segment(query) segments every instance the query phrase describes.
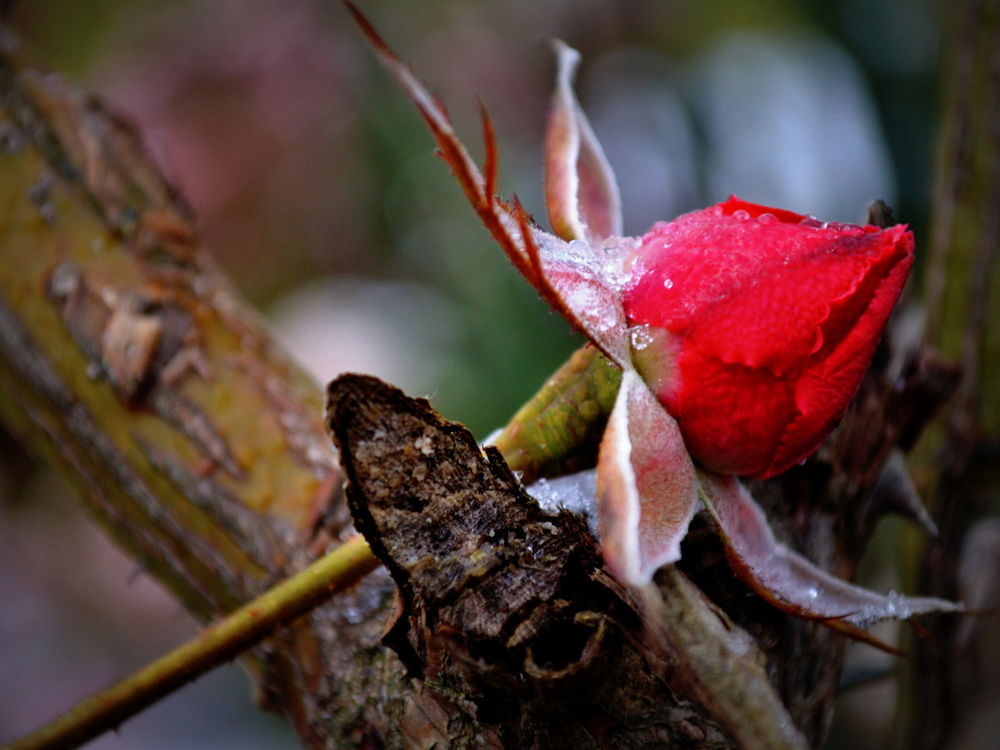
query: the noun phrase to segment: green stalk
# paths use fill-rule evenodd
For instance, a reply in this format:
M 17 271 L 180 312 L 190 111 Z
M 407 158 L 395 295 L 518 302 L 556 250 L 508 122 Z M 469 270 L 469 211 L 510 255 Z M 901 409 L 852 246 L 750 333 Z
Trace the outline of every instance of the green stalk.
M 522 481 L 527 484 L 542 476 L 555 476 L 594 465 L 597 449 L 621 382 L 621 370 L 590 345 L 581 348 L 547 380 L 541 388 L 514 416 L 508 424 L 492 442 L 500 451 L 512 469 L 521 473 Z
M 86 698 L 57 719 L 6 746 L 4 750 L 48 750 L 78 746 L 115 727 L 161 698 L 208 671 L 234 658 L 271 634 L 278 628 L 305 614 L 335 592 L 352 585 L 378 565 L 364 539 L 357 536 L 203 631 L 196 637 L 110 688 Z

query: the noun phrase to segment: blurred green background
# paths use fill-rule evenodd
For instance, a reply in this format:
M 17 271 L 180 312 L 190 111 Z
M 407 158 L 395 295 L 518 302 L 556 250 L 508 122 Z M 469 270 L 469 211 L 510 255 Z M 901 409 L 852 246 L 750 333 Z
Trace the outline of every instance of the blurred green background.
M 301 345 L 324 381 L 355 356 L 410 389 L 431 394 L 445 415 L 465 421 L 479 435 L 497 425 L 577 343 L 507 266 L 433 153 L 421 121 L 378 67 L 338 3 L 326 1 L 36 2 L 14 3 L 11 21 L 53 67 L 98 94 L 139 124 L 165 171 L 193 205 L 205 238 L 244 292 L 290 329 L 290 346 Z M 934 123 L 941 22 L 928 2 L 602 2 L 370 2 L 364 9 L 444 102 L 475 153 L 480 151 L 476 98 L 488 105 L 501 145 L 501 183 L 542 220 L 540 148 L 553 65 L 544 39 L 559 35 L 583 53 L 579 93 L 619 175 L 629 234 L 643 234 L 652 223 L 726 198 L 730 193 L 833 220 L 859 220 L 870 198 L 888 199 L 902 219 L 924 230 Z
M 371 371 L 433 401 L 447 417 L 467 423 L 480 438 L 502 422 L 580 342 L 512 271 L 464 201 L 415 113 L 379 68 L 340 4 L 326 0 L 180 0 L 173 2 L 109 0 L 34 0 L 7 4 L 7 22 L 36 47 L 41 58 L 138 124 L 163 169 L 192 205 L 204 237 L 240 289 L 264 310 L 289 348 L 324 382 L 344 370 Z M 869 199 L 886 198 L 923 239 L 926 235 L 946 10 L 928 0 L 603 1 L 435 0 L 420 3 L 386 0 L 361 4 L 381 32 L 443 100 L 474 153 L 480 155 L 477 97 L 492 114 L 501 150 L 501 192 L 515 192 L 542 223 L 540 146 L 554 65 L 544 40 L 558 35 L 584 54 L 577 88 L 622 186 L 627 234 L 642 234 L 652 223 L 726 198 L 729 194 L 834 220 L 860 221 Z M 185 638 L 193 628 L 187 616 L 102 539 L 48 474 L 28 469 L 11 444 L 0 481 L 0 600 L 15 603 L 0 610 L 0 738 L 28 728 Z M 238 670 L 228 670 L 181 693 L 92 747 L 114 748 L 294 746 L 289 731 L 250 709 Z M 846 695 L 829 747 L 880 747 L 892 716 L 892 684 L 886 679 Z M 864 649 L 856 658 L 859 669 L 888 664 Z

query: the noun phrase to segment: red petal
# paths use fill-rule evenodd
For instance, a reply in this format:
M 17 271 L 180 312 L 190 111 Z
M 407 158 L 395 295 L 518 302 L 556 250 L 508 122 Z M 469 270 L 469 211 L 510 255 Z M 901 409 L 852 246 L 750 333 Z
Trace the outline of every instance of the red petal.
M 766 477 L 780 473 L 812 453 L 843 413 L 859 387 L 912 263 L 912 255 L 897 263 L 868 296 L 867 305 L 858 316 L 850 320 L 850 328 L 840 337 L 830 336 L 827 348 L 815 356 L 796 382 L 795 401 L 799 414 L 789 425 L 769 468 L 759 475 Z
M 786 211 L 783 217 L 733 198 L 726 204 L 685 216 L 670 224 L 659 224 L 645 237 L 635 266 L 635 280 L 623 300 L 629 321 L 664 328 L 675 336 L 675 383 L 657 393 L 678 420 L 693 455 L 711 470 L 761 476 L 776 475 L 813 452 L 855 393 L 912 264 L 913 236 L 901 226 L 884 230 L 848 225 L 822 225 Z
M 661 326 L 694 342 L 703 352 L 724 362 L 769 368 L 781 375 L 803 365 L 805 359 L 824 346 L 823 326 L 837 300 L 857 300 L 862 308 L 872 297 L 863 293 L 865 278 L 879 279 L 912 248 L 901 242 L 902 227 L 875 234 L 858 227 L 816 227 L 781 222 L 776 218 L 742 218 L 708 209 L 658 226 L 643 239 L 634 281 L 624 299 L 630 321 Z
M 597 475 L 598 510 L 603 551 L 610 570 L 620 580 L 637 586 L 648 583 L 657 568 L 680 558 L 680 545 L 698 505 L 697 477 L 676 423 L 658 402 L 634 370 L 625 370 L 620 391 L 600 448 Z
M 659 395 L 666 408 L 677 419 L 691 455 L 707 468 L 721 473 L 753 475 L 771 465 L 786 429 L 798 416 L 794 401 L 795 383 L 788 379 L 774 377 L 769 371 L 737 365 L 726 364 L 691 347 L 685 347 L 677 358 L 676 369 L 681 375 L 673 390 Z
M 744 211 L 752 218 L 757 218 L 765 214 L 769 214 L 784 222 L 796 224 L 801 222 L 809 217 L 783 209 L 746 202 L 732 194 L 725 202 L 719 205 L 724 215 L 731 215 L 739 211 Z

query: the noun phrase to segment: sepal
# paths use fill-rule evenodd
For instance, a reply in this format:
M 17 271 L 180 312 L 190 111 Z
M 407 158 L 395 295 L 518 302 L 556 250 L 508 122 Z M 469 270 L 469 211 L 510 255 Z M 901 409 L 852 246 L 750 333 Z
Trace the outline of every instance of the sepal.
M 557 235 L 567 240 L 583 240 L 595 246 L 600 245 L 607 237 L 622 235 L 621 201 L 615 175 L 573 91 L 572 82 L 580 57 L 578 52 L 556 38 L 551 42 L 557 59 L 557 80 L 549 111 L 545 143 L 545 197 L 550 224 Z
M 883 619 L 908 619 L 916 615 L 934 612 L 958 612 L 964 609 L 961 604 L 942 599 L 926 597 L 909 597 L 893 592 L 883 595 L 849 583 L 826 572 L 776 539 L 761 508 L 736 477 L 699 472 L 701 499 L 720 532 L 731 567 L 737 575 L 765 600 L 785 612 L 801 617 L 819 620 L 834 630 L 892 652 L 897 651 L 871 636 L 863 629 Z
M 698 507 L 698 482 L 694 466 L 685 448 L 677 423 L 662 407 L 635 371 L 630 369 L 624 372 L 621 388 L 599 451 L 596 485 L 602 548 L 608 568 L 621 581 L 638 587 L 648 583 L 657 568 L 680 559 L 680 544 Z

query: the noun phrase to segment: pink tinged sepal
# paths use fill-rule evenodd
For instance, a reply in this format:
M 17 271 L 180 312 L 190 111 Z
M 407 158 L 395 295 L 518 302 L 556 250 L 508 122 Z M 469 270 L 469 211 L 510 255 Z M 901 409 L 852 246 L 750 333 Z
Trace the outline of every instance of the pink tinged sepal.
M 613 240 L 604 247 L 595 248 L 583 241 L 567 242 L 538 228 L 517 200 L 507 204 L 495 194 L 498 160 L 492 127 L 483 109 L 483 130 L 486 143 L 485 178 L 455 132 L 444 109 L 353 5 L 347 2 L 347 7 L 376 51 L 380 61 L 398 82 L 424 118 L 437 144 L 441 156 L 448 163 L 468 200 L 514 266 L 548 303 L 582 331 L 603 353 L 620 366 L 626 366 L 629 360 L 624 311 L 620 300 L 621 268 L 629 240 Z M 617 226 L 617 188 L 613 190 L 614 212 L 599 214 L 595 207 L 601 202 L 591 197 L 596 185 L 606 192 L 610 171 L 601 178 L 593 164 L 602 154 L 581 112 L 577 118 L 580 135 L 580 200 L 584 215 L 603 231 Z
M 637 586 L 648 584 L 657 568 L 680 559 L 680 544 L 698 507 L 698 481 L 694 466 L 685 448 L 677 423 L 662 407 L 635 371 L 627 368 L 600 447 L 597 471 L 597 503 L 602 547 L 608 568 L 622 582 Z
M 632 365 L 626 319 L 616 278 L 621 272 L 630 241 L 624 238 L 598 250 L 588 243 L 577 240 L 568 243 L 538 229 L 524 224 L 523 229 L 532 267 L 540 281 L 536 286 L 552 307 L 583 333 L 610 359 L 621 368 L 626 369 Z
M 549 111 L 545 145 L 545 197 L 550 224 L 557 235 L 567 240 L 580 239 L 598 246 L 606 237 L 622 235 L 621 202 L 615 175 L 573 91 L 572 82 L 580 57 L 578 52 L 559 40 L 553 40 L 552 45 L 557 58 L 557 80 Z
M 736 477 L 699 472 L 702 490 L 701 499 L 718 528 L 726 548 L 727 557 L 734 572 L 764 599 L 789 614 L 818 620 L 844 634 L 891 652 L 897 652 L 894 648 L 877 640 L 863 629 L 883 619 L 908 619 L 916 615 L 934 612 L 958 612 L 964 609 L 961 604 L 936 598 L 907 597 L 893 592 L 882 595 L 834 577 L 776 540 L 762 510 Z

